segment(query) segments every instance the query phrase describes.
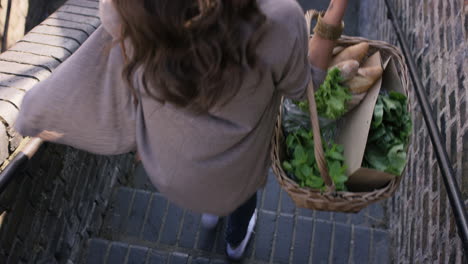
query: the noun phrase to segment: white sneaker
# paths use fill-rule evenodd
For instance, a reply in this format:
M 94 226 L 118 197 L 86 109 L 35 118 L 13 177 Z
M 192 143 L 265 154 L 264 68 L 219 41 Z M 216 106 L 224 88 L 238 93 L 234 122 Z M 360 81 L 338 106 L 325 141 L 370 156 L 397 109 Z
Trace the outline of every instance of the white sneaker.
M 218 223 L 219 219 L 219 216 L 214 215 L 210 214 L 202 214 L 201 222 L 203 227 L 206 229 L 211 229 L 215 228 Z
M 240 260 L 243 256 L 247 245 L 254 230 L 256 224 L 257 216 L 257 210 L 256 208 L 250 220 L 245 238 L 242 241 L 236 248 L 233 248 L 228 242 L 227 245 L 227 249 L 226 249 L 228 257 L 234 260 Z

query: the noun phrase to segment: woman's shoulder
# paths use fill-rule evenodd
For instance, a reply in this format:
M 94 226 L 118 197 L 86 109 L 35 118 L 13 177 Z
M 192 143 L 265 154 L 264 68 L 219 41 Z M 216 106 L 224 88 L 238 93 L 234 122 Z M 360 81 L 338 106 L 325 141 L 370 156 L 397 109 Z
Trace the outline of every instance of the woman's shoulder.
M 269 20 L 283 24 L 288 24 L 300 22 L 303 23 L 304 21 L 304 12 L 302 8 L 296 0 L 258 0 L 258 3 L 263 13 L 267 16 Z
M 288 60 L 292 49 L 303 49 L 307 50 L 307 28 L 303 10 L 296 0 L 258 0 L 258 3 L 261 10 L 267 18 L 267 29 L 263 38 L 262 44 L 265 45 L 265 51 L 269 54 L 264 54 L 266 57 L 271 59 Z M 272 52 L 272 49 L 277 50 L 282 52 Z M 280 62 L 274 61 L 273 63 L 281 64 Z
M 293 71 L 292 67 L 307 69 L 307 64 L 308 38 L 306 22 L 303 10 L 296 0 L 257 0 L 260 8 L 267 18 L 267 26 L 260 45 L 257 51 L 262 60 L 269 66 L 274 80 L 277 83 L 284 78 L 288 71 Z
M 304 12 L 301 6 L 297 2 L 296 0 L 258 0 L 258 3 L 261 10 L 267 18 L 268 30 L 270 37 L 277 40 L 280 39 L 285 42 L 290 41 L 291 46 L 296 39 L 302 39 L 307 36 L 306 29 L 306 22 L 304 16 Z M 284 43 L 285 47 L 287 47 L 289 43 Z

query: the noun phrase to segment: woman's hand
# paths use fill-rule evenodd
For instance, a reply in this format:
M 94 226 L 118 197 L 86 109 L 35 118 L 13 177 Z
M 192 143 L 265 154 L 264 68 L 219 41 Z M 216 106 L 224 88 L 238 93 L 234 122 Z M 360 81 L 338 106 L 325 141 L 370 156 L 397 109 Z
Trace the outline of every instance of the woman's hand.
M 44 130 L 35 137 L 40 138 L 45 141 L 52 141 L 52 142 L 57 140 L 61 138 L 65 134 L 59 132 L 51 131 Z
M 323 20 L 325 23 L 340 26 L 341 22 L 343 19 L 347 4 L 347 0 L 331 0 L 331 1 L 325 15 L 324 14 Z
M 314 34 L 314 35 L 309 41 L 309 60 L 311 64 L 323 70 L 327 70 L 330 60 L 331 62 L 332 51 L 335 45 L 335 41 L 330 40 L 322 38 L 318 34 Z M 331 0 L 328 8 L 325 14 L 322 19 L 324 23 L 332 25 L 340 26 L 343 19 L 347 4 L 348 0 Z

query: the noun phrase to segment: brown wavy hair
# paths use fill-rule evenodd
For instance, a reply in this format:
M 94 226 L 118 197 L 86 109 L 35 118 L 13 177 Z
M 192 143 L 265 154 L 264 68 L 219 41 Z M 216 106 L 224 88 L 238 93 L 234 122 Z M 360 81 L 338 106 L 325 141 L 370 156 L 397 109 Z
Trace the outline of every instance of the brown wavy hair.
M 199 112 L 204 112 L 216 105 L 225 105 L 239 92 L 244 72 L 257 66 L 256 47 L 261 38 L 266 18 L 259 8 L 256 0 L 113 0 L 123 22 L 122 27 L 121 42 L 127 39 L 131 40 L 132 48 L 124 67 L 123 76 L 135 95 L 132 79 L 137 69 L 141 68 L 144 88 L 147 94 L 156 100 L 164 103 L 167 102 Z

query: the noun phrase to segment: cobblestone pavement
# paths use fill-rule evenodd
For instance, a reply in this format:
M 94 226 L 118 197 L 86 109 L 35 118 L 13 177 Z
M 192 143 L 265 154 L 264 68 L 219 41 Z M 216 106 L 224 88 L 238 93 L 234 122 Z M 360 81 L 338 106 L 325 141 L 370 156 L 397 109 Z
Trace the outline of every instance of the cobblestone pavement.
M 375 204 L 356 214 L 322 212 L 296 208 L 287 194 L 282 190 L 271 173 L 266 188 L 260 192 L 258 201 L 259 215 L 255 233 L 251 240 L 243 263 L 389 263 L 389 253 L 390 237 L 386 229 L 384 209 L 381 204 Z M 225 249 L 224 234 L 225 222 L 222 220 L 215 231 L 207 231 L 200 226 L 200 215 L 181 209 L 170 203 L 151 186 L 141 165 L 136 169 L 129 186 L 120 186 L 115 190 L 99 235 L 88 242 L 88 252 L 85 258 L 87 264 L 100 263 L 185 263 L 229 263 L 225 257 Z

